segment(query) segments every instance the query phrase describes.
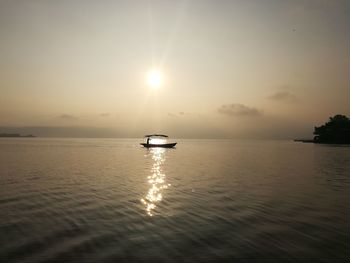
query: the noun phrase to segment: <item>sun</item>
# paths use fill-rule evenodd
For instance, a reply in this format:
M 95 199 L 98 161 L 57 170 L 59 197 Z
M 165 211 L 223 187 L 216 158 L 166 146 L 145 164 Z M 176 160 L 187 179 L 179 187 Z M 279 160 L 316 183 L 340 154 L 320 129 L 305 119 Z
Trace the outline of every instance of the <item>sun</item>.
M 147 75 L 147 83 L 151 88 L 156 89 L 162 86 L 163 82 L 163 75 L 161 71 L 157 69 L 152 69 L 154 70 L 150 70 Z

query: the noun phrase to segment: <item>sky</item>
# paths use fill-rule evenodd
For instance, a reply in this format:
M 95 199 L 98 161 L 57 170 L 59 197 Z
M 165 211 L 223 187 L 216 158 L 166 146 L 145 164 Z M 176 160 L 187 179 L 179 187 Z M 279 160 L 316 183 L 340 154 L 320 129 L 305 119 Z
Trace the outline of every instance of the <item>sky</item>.
M 350 115 L 350 15 L 350 1 L 344 0 L 229 0 L 180 0 L 176 1 L 130 0 L 124 1 L 54 0 L 0 0 L 0 132 L 16 132 L 33 133 L 40 136 L 87 137 L 140 137 L 149 133 L 164 133 L 177 138 L 245 138 L 282 139 L 311 137 L 314 126 L 322 124 L 335 114 Z M 162 84 L 157 90 L 147 84 L 147 72 L 157 68 L 162 74 Z

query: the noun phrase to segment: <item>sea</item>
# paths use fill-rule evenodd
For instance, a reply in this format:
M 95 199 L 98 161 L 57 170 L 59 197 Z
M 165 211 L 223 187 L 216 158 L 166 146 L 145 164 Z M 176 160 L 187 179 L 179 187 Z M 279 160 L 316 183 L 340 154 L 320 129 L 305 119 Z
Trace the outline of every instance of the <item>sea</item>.
M 350 146 L 321 145 L 288 141 L 242 140 L 177 140 L 178 144 L 175 149 L 144 149 L 139 144 L 143 139 L 76 139 L 36 138 L 1 138 L 0 143 L 0 262 L 161 262 L 350 262 Z

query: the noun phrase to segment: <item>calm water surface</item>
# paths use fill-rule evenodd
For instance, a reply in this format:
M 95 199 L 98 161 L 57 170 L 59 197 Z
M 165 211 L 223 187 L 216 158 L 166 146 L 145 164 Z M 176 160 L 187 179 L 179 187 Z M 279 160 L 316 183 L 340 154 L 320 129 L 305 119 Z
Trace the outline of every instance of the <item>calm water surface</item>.
M 350 256 L 350 148 L 276 141 L 180 140 L 176 149 L 159 149 L 149 150 L 138 147 L 139 140 L 127 139 L 0 139 L 0 262 L 253 262 L 349 262 Z

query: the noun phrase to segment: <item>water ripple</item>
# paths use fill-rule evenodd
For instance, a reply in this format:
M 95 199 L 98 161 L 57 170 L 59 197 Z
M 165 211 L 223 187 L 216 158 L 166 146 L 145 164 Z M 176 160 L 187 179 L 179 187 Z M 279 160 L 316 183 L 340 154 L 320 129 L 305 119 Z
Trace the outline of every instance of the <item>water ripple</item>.
M 227 262 L 315 262 L 346 262 L 350 256 L 350 199 L 350 153 L 347 147 L 323 147 L 285 142 L 274 142 L 185 140 L 174 150 L 151 151 L 138 147 L 138 140 L 53 139 L 0 141 L 0 262 Z

